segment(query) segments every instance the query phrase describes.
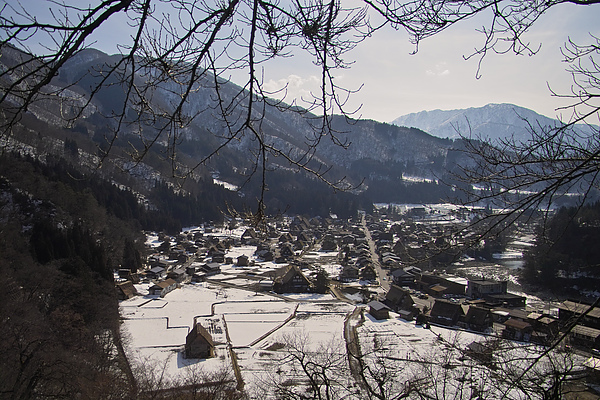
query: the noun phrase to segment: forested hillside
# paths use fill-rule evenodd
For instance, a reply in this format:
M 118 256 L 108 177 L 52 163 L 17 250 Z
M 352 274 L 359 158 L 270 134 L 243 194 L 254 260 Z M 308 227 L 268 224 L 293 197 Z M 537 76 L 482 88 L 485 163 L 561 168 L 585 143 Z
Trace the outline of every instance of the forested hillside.
M 115 197 L 104 206 L 94 194 L 95 189 L 89 180 L 68 175 L 73 171 L 60 162 L 53 165 L 43 165 L 24 158 L 3 154 L 0 158 L 0 218 L 2 222 L 0 233 L 0 279 L 3 289 L 0 295 L 0 331 L 2 335 L 0 366 L 0 397 L 15 399 L 41 398 L 72 398 L 79 395 L 91 399 L 103 392 L 110 397 L 124 397 L 127 393 L 127 368 L 120 352 L 119 325 L 116 294 L 113 279 L 113 268 L 122 262 L 123 242 L 134 243 L 141 249 L 139 226 L 131 219 L 125 222 L 114 215 L 127 209 L 127 193 L 112 192 Z M 122 204 L 119 212 L 116 203 Z
M 596 291 L 600 285 L 600 231 L 600 201 L 592 204 L 586 204 L 580 208 L 570 207 L 561 207 L 545 226 L 539 228 L 535 247 L 527 256 L 523 277 L 527 282 L 545 287 L 560 293 L 566 289 L 575 290 L 574 295 L 579 295 L 581 290 Z

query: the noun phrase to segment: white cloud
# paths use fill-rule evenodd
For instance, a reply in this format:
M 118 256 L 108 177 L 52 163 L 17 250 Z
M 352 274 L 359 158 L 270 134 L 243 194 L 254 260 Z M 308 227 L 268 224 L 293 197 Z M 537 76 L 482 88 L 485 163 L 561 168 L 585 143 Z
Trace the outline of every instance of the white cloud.
M 265 82 L 263 88 L 270 93 L 270 96 L 281 99 L 285 97 L 286 103 L 296 99 L 299 103 L 302 99 L 308 100 L 312 97 L 311 93 L 314 94 L 318 93 L 320 82 L 319 78 L 315 75 L 311 75 L 306 77 L 302 77 L 296 74 L 292 74 L 284 78 L 274 80 L 272 79 Z
M 442 62 L 435 65 L 434 69 L 429 69 L 425 71 L 427 76 L 446 76 L 450 74 L 450 70 L 447 68 L 447 64 L 446 62 Z

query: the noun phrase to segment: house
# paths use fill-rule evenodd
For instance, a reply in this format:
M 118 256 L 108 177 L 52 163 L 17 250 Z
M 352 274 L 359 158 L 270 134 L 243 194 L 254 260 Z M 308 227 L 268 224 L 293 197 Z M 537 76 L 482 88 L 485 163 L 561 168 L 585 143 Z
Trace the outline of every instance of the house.
M 333 251 L 337 250 L 338 246 L 336 241 L 333 235 L 329 234 L 328 234 L 322 239 L 321 244 L 321 250 L 326 251 Z
M 279 270 L 273 282 L 273 290 L 277 293 L 304 293 L 309 292 L 312 285 L 309 280 L 296 265 L 289 265 Z
M 568 325 L 572 323 L 583 314 L 586 313 L 578 322 L 578 324 L 591 327 L 596 329 L 600 329 L 600 307 L 591 307 L 590 305 L 579 303 L 567 300 L 559 305 L 559 322 L 561 326 Z
M 245 231 L 241 236 L 241 244 L 244 245 L 257 245 L 259 240 L 258 234 L 256 233 L 254 229 L 250 228 L 249 228 L 245 230 Z
M 371 264 L 365 266 L 361 269 L 359 274 L 361 279 L 367 281 L 372 281 L 376 280 L 377 277 L 376 272 L 374 268 Z
M 236 265 L 241 267 L 250 265 L 249 264 L 249 257 L 246 255 L 241 255 L 237 257 Z
M 600 349 L 600 329 L 597 329 L 585 326 L 579 325 L 575 325 L 570 332 L 570 340 L 572 344 L 590 349 Z
M 204 359 L 213 357 L 215 345 L 210 334 L 200 323 L 194 322 L 194 327 L 188 334 L 186 338 L 185 351 L 185 358 L 199 358 Z
M 285 242 L 281 244 L 279 251 L 280 256 L 287 260 L 293 258 L 295 255 L 294 251 L 291 244 L 287 242 Z
M 405 271 L 411 274 L 416 278 L 420 278 L 421 274 L 422 276 L 422 271 L 420 268 L 412 266 L 410 266 L 403 269 L 405 270 Z
M 357 266 L 353 265 L 347 265 L 345 266 L 344 266 L 341 272 L 339 277 L 340 281 L 344 282 L 348 282 L 353 280 L 357 280 L 359 277 L 359 269 Z
M 431 273 L 422 273 L 416 275 L 416 287 L 420 290 L 428 293 L 434 296 L 440 296 L 444 294 L 463 296 L 464 297 L 467 285 L 467 280 L 459 277 L 447 275 L 443 275 Z
M 206 276 L 213 276 L 219 274 L 221 271 L 221 265 L 215 262 L 211 262 L 213 263 L 209 263 L 201 265 L 199 269 L 200 271 L 198 272 L 202 272 L 206 274 Z
M 212 262 L 221 264 L 225 263 L 225 252 L 221 250 L 214 250 L 216 251 L 209 252 L 209 256 L 211 256 Z
M 172 291 L 177 288 L 177 282 L 172 279 L 166 279 L 168 280 L 161 281 L 155 284 L 149 288 L 149 295 L 160 295 L 160 297 L 164 297 L 164 296 Z
M 412 298 L 409 292 L 396 285 L 392 284 L 389 290 L 386 295 L 384 302 L 387 305 L 393 310 L 398 311 L 398 310 L 413 311 L 414 307 L 414 303 Z
M 504 322 L 505 329 L 502 332 L 502 337 L 514 340 L 523 341 L 529 341 L 533 332 L 533 328 L 531 324 L 522 320 L 513 318 L 509 318 L 508 320 Z
M 467 287 L 467 296 L 473 299 L 484 298 L 489 295 L 498 294 L 507 294 L 507 280 L 500 281 L 481 279 L 469 279 Z
M 559 330 L 559 322 L 557 319 L 547 316 L 543 316 L 532 322 L 532 324 L 535 330 L 540 333 L 546 335 L 550 338 L 552 338 L 558 334 Z
M 446 275 L 440 276 L 440 284 L 446 287 L 445 293 L 452 295 L 464 296 L 466 292 L 468 284 L 468 280 L 464 278 L 456 276 Z
M 430 312 L 430 317 L 429 322 L 437 324 L 447 326 L 456 326 L 460 318 L 464 317 L 464 312 L 462 307 L 459 303 L 455 303 L 447 300 L 441 299 L 436 299 L 432 308 Z
M 256 257 L 266 262 L 273 261 L 274 259 L 274 254 L 272 250 L 268 248 L 262 248 L 257 250 L 255 253 Z
M 392 279 L 395 284 L 399 286 L 407 286 L 409 287 L 414 286 L 415 280 L 415 276 L 401 268 L 398 268 L 391 273 Z
M 468 310 L 465 316 L 465 323 L 467 328 L 479 332 L 483 332 L 491 328 L 493 324 L 492 317 L 490 310 L 488 309 L 471 305 Z
M 507 280 L 500 281 L 481 279 L 469 279 L 467 287 L 467 296 L 473 299 L 485 299 L 488 306 L 493 307 L 503 306 L 510 307 L 524 307 L 526 302 L 526 297 L 507 292 Z
M 180 266 L 167 273 L 167 277 L 174 280 L 179 283 L 183 282 L 187 277 L 186 269 L 182 266 Z
M 299 232 L 297 235 L 297 241 L 305 245 L 313 242 L 313 237 L 307 232 Z
M 125 281 L 127 282 L 120 283 L 116 285 L 117 293 L 119 301 L 120 300 L 125 300 L 133 297 L 138 294 L 137 291 L 133 285 L 134 284 L 130 281 Z
M 389 319 L 389 314 L 390 308 L 386 305 L 381 302 L 377 301 L 372 301 L 367 304 L 369 307 L 369 314 L 378 320 L 387 319 Z
M 286 242 L 290 243 L 294 240 L 292 235 L 288 232 L 281 234 L 278 240 L 281 243 Z
M 130 269 L 126 268 L 121 268 L 118 270 L 118 274 L 119 278 L 127 280 L 130 279 L 132 272 Z
M 166 269 L 162 267 L 158 266 L 156 266 L 146 271 L 145 272 L 146 277 L 150 279 L 158 280 L 162 279 L 167 276 L 166 275 Z

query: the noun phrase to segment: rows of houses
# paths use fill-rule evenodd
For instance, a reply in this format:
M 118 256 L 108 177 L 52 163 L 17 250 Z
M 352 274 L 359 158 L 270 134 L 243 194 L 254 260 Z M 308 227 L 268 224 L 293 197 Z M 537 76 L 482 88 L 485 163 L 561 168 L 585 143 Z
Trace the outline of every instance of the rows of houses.
M 572 344 L 580 347 L 596 349 L 600 350 L 600 308 L 593 305 L 567 300 L 560 304 L 558 318 L 560 326 L 562 330 L 570 330 L 569 338 Z
M 371 236 L 376 243 L 379 260 L 383 268 L 389 269 L 393 284 L 384 296 L 369 303 L 369 311 L 376 318 L 388 318 L 391 310 L 407 320 L 417 319 L 424 323 L 453 326 L 480 332 L 495 332 L 506 338 L 547 343 L 565 326 L 563 320 L 579 315 L 572 329 L 573 342 L 582 343 L 596 347 L 600 344 L 600 325 L 596 311 L 584 312 L 574 304 L 565 303 L 558 319 L 550 315 L 524 312 L 525 297 L 508 292 L 508 282 L 488 279 L 466 279 L 446 274 L 427 272 L 416 266 L 404 267 L 394 239 L 400 231 L 403 236 L 403 247 L 415 242 L 418 237 L 417 232 L 401 230 L 397 226 L 392 229 L 372 221 L 368 224 Z M 236 260 L 226 257 L 228 247 L 240 244 L 257 246 L 255 255 L 258 260 L 280 262 L 283 267 L 264 275 L 251 276 L 260 290 L 271 290 L 278 293 L 294 293 L 315 291 L 315 283 L 308 273 L 311 267 L 301 260 L 300 253 L 308 249 L 338 250 L 342 268 L 339 278 L 341 284 L 355 280 L 376 281 L 377 275 L 365 234 L 357 224 L 345 224 L 341 221 L 296 217 L 287 225 L 277 223 L 271 229 L 259 233 L 250 227 L 238 238 L 220 239 L 213 236 L 204 236 L 200 231 L 177 236 L 175 245 L 167 246 L 167 251 L 149 258 L 149 268 L 141 273 L 138 279 L 151 280 L 150 294 L 164 296 L 186 281 L 201 281 L 221 272 L 222 264 L 235 264 L 241 267 L 251 266 L 252 262 L 248 256 L 240 256 Z M 414 298 L 418 294 L 435 298 L 431 310 L 416 306 Z M 131 283 L 122 283 L 118 288 L 123 299 L 134 295 L 135 289 Z M 196 335 L 202 337 L 207 335 L 198 327 Z

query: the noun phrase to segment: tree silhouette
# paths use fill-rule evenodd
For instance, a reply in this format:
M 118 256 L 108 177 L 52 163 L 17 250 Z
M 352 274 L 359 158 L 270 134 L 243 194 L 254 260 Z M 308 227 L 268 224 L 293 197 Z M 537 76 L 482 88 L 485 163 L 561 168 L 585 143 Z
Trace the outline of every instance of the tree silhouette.
M 556 0 L 543 2 L 507 0 L 411 1 L 364 0 L 350 4 L 340 0 L 296 0 L 288 2 L 273 0 L 228 0 L 216 2 L 196 0 L 105 0 L 84 6 L 48 0 L 47 6 L 32 10 L 19 2 L 4 3 L 0 17 L 0 48 L 5 55 L 18 49 L 26 51 L 0 71 L 0 95 L 3 135 L 7 135 L 28 109 L 50 98 L 59 98 L 65 120 L 72 123 L 85 114 L 97 96 L 110 96 L 118 105 L 109 115 L 114 121 L 111 132 L 107 132 L 100 145 L 102 158 L 106 158 L 125 131 L 136 134 L 138 140 L 130 140 L 130 156 L 139 163 L 154 145 L 161 144 L 176 176 L 188 176 L 199 166 L 216 157 L 222 149 L 246 139 L 255 144 L 250 153 L 255 169 L 263 181 L 258 214 L 262 213 L 269 159 L 277 157 L 339 188 L 347 187 L 343 180 L 329 181 L 325 174 L 327 168 L 313 163 L 316 148 L 324 138 L 342 146 L 348 145 L 331 126 L 333 114 L 353 115 L 346 101 L 354 91 L 340 86 L 334 78 L 335 71 L 352 66 L 346 57 L 348 52 L 383 26 L 406 31 L 417 52 L 421 41 L 476 15 L 488 15 L 487 24 L 481 30 L 484 42 L 465 58 L 478 57 L 480 61 L 490 52 L 534 55 L 540 47 L 527 41 L 526 34 L 546 11 L 563 3 L 591 6 L 598 4 L 598 0 Z M 531 140 L 523 142 L 508 140 L 493 145 L 468 140 L 468 149 L 480 162 L 465 172 L 467 180 L 484 186 L 489 191 L 472 193 L 476 201 L 502 198 L 516 189 L 522 193 L 536 183 L 535 193 L 511 201 L 511 208 L 519 210 L 546 204 L 567 189 L 585 191 L 596 187 L 600 147 L 597 130 L 587 135 L 572 129 L 572 123 L 585 121 L 598 114 L 599 64 L 594 60 L 600 50 L 600 40 L 590 34 L 591 44 L 579 44 L 568 41 L 562 50 L 574 80 L 572 93 L 554 95 L 571 99 L 571 119 L 556 127 L 532 126 Z M 277 93 L 269 92 L 264 85 L 263 67 L 275 59 L 281 59 L 297 53 L 307 53 L 320 73 L 320 91 L 301 102 L 285 101 L 286 86 Z M 55 85 L 63 67 L 85 49 L 93 46 L 96 34 L 110 25 L 124 21 L 130 26 L 128 33 L 116 45 L 120 52 L 70 86 Z M 204 90 L 217 100 L 212 113 L 220 118 L 220 132 L 214 131 L 214 146 L 193 166 L 185 166 L 178 161 L 177 151 L 191 122 L 206 109 L 190 102 L 194 94 Z M 264 117 L 273 110 L 298 113 L 307 125 L 304 151 L 299 154 L 267 138 Z M 233 71 L 245 71 L 247 78 L 237 87 L 226 85 Z M 78 96 L 69 91 L 75 84 L 84 82 L 90 88 L 90 96 Z M 45 8 L 51 9 L 49 18 L 42 15 Z M 283 100 L 272 100 L 278 94 Z

